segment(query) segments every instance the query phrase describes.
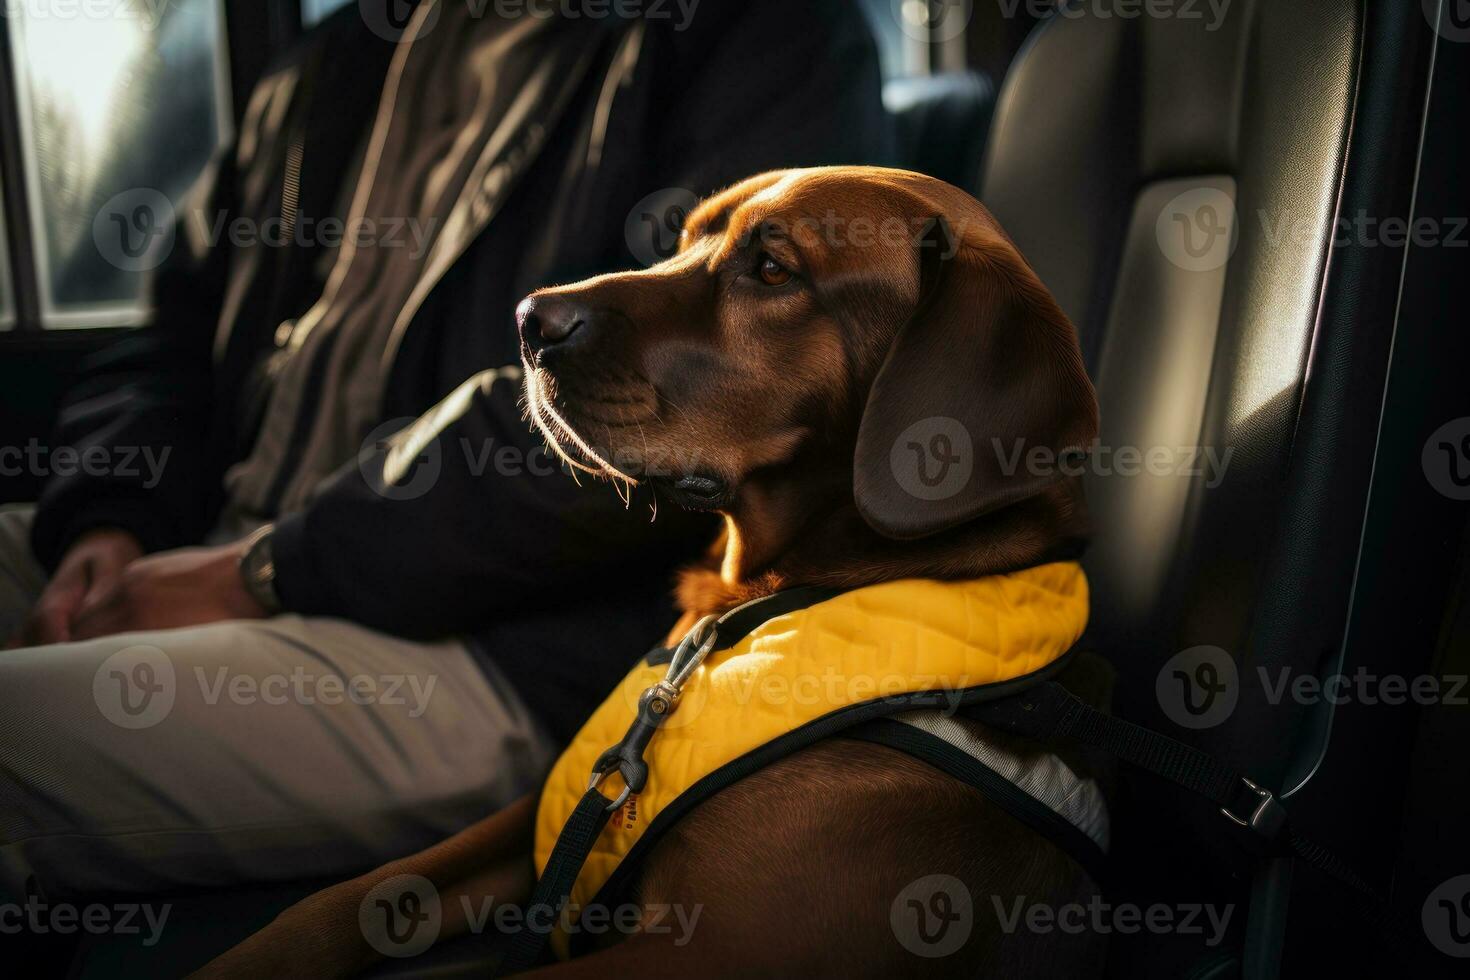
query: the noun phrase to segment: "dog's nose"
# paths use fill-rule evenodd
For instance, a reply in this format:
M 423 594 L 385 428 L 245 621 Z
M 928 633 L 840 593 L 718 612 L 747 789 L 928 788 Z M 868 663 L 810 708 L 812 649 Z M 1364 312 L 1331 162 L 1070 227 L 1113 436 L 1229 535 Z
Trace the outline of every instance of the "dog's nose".
M 516 312 L 519 331 L 523 344 L 534 353 L 564 343 L 580 330 L 586 326 L 590 318 L 587 310 L 578 303 L 567 298 L 557 296 L 531 295 L 521 302 Z

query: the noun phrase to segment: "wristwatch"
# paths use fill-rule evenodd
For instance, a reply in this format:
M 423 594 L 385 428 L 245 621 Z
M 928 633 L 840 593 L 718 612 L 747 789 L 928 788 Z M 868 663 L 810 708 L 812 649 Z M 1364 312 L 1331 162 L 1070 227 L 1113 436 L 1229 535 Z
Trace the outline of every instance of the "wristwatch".
M 248 540 L 246 549 L 239 561 L 239 571 L 247 592 L 266 610 L 267 615 L 273 616 L 283 612 L 283 607 L 276 588 L 276 572 L 272 548 L 273 525 L 267 525 L 258 531 Z

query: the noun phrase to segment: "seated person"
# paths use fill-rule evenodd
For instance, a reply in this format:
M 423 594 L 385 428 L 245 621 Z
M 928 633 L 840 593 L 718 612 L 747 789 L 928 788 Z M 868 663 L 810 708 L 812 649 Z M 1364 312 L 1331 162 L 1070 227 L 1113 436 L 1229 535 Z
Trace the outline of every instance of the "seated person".
M 517 405 L 515 301 L 537 286 L 628 265 L 649 217 L 671 251 L 678 217 L 659 210 L 767 168 L 882 159 L 887 149 L 875 53 L 858 8 L 840 0 L 703 0 L 686 22 L 678 12 L 640 19 L 476 16 L 477 5 L 423 0 L 400 37 L 386 37 L 351 3 L 259 83 L 235 142 L 181 216 L 175 246 L 151 289 L 157 321 L 100 356 L 67 402 L 56 445 L 146 448 L 160 472 L 55 477 L 36 506 L 0 513 L 0 642 L 0 716 L 11 736 L 0 743 L 0 897 L 146 891 L 342 875 L 424 847 L 533 789 L 559 748 L 652 637 L 670 625 L 672 571 L 708 542 L 706 525 L 669 513 L 650 529 L 648 501 L 581 491 L 562 475 Z M 219 217 L 305 229 L 345 217 L 341 245 L 304 231 L 293 245 L 203 243 Z

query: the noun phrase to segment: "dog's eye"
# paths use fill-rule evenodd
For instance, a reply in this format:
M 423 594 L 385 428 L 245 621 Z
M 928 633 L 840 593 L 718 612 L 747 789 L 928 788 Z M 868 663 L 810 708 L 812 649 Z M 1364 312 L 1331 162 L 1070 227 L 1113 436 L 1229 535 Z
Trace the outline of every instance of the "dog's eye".
M 762 282 L 769 286 L 780 286 L 790 281 L 792 274 L 768 254 L 762 254 L 757 268 L 757 272 Z

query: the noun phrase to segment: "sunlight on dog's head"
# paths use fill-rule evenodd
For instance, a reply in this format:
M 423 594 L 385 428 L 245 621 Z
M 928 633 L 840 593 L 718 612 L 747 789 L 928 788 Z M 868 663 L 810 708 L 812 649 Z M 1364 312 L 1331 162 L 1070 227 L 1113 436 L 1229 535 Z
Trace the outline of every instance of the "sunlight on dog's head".
M 852 448 L 867 387 L 897 329 L 912 310 L 918 293 L 918 262 L 911 242 L 924 225 L 897 196 L 838 171 L 786 171 L 753 178 L 706 201 L 687 220 L 677 256 L 647 270 L 616 274 L 537 292 L 522 305 L 527 412 L 553 446 L 580 470 L 631 482 L 652 480 L 688 506 L 720 509 L 736 503 L 750 475 L 796 461 L 808 449 Z M 550 344 L 542 327 L 557 319 L 580 324 Z
M 970 195 L 930 177 L 877 168 L 822 168 L 761 174 L 714 196 L 688 216 L 677 255 L 647 270 L 607 275 L 534 293 L 518 309 L 526 374 L 526 412 L 550 443 L 578 470 L 629 484 L 647 481 L 686 507 L 758 516 L 760 524 L 787 529 L 839 507 L 859 513 L 869 529 L 894 540 L 925 537 L 1047 490 L 1045 484 L 1003 476 L 980 461 L 974 480 L 950 501 L 914 500 L 892 484 L 888 451 L 913 416 L 961 419 L 976 436 L 1022 437 L 1064 448 L 1088 443 L 1096 429 L 1096 405 L 1071 326 L 988 212 Z

